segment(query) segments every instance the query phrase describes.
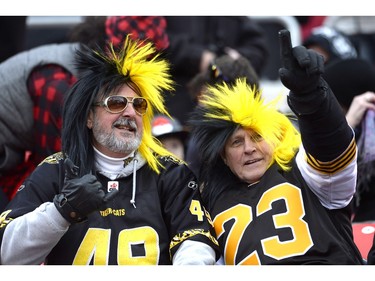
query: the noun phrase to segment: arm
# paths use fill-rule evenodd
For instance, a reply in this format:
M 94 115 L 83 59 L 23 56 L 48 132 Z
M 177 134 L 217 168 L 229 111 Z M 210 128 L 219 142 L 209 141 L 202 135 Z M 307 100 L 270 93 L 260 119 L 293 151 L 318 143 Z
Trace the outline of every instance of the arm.
M 279 71 L 281 81 L 290 91 L 288 98 L 289 105 L 298 118 L 303 146 L 297 154 L 297 164 L 306 182 L 319 198 L 324 206 L 331 209 L 344 207 L 349 204 L 355 191 L 356 181 L 356 168 L 357 151 L 352 128 L 348 125 L 344 113 L 328 85 L 321 76 L 324 70 L 323 57 L 314 51 L 301 46 L 292 49 L 289 32 L 281 31 L 280 35 L 282 67 Z
M 202 204 L 199 189 L 194 175 L 185 164 L 178 165 L 173 164 L 168 166 L 161 176 L 163 184 L 160 195 L 163 200 L 163 216 L 168 228 L 169 232 L 172 237 L 170 249 L 173 265 L 204 264 L 210 265 L 215 263 L 218 256 L 218 243 L 214 235 L 214 231 L 209 217 Z
M 1 247 L 1 255 L 0 264 L 5 265 L 13 265 L 17 264 L 22 265 L 37 265 L 43 263 L 48 254 L 58 242 L 68 229 L 70 224 L 61 216 L 51 201 L 43 204 L 35 210 L 11 221 L 7 226 L 4 232 Z
M 76 167 L 68 157 L 64 162 L 64 168 L 58 173 L 53 172 L 57 170 L 55 166 L 47 163 L 43 164 L 37 168 L 26 182 L 25 187 L 18 192 L 15 197 L 8 206 L 8 210 L 4 211 L 0 218 L 0 227 L 1 249 L 0 264 L 40 264 L 44 262 L 49 253 L 56 245 L 68 229 L 70 225 L 86 220 L 88 215 L 94 211 L 99 209 L 102 205 L 112 199 L 117 192 L 110 192 L 105 194 L 101 185 L 94 175 L 89 174 L 82 177 L 78 177 Z M 55 181 L 52 183 L 44 179 L 49 177 L 48 172 L 52 172 L 51 174 Z M 59 186 L 54 191 L 53 189 L 57 184 L 56 175 L 61 177 Z M 35 205 L 40 206 L 35 209 Z
M 334 160 L 348 148 L 353 139 L 354 135 L 339 104 L 329 86 L 321 76 L 324 71 L 324 62 L 323 57 L 316 52 L 312 50 L 307 49 L 303 46 L 291 47 L 290 36 L 289 32 L 286 34 L 280 33 L 281 47 L 281 58 L 284 65 L 279 71 L 281 81 L 290 91 L 288 98 L 288 104 L 297 117 L 301 133 L 303 145 L 307 153 L 312 155 L 317 160 L 326 162 Z
M 173 265 L 214 265 L 216 261 L 216 255 L 214 249 L 208 245 L 204 243 L 195 241 L 190 241 L 188 240 L 183 242 L 173 257 Z
M 61 150 L 61 138 L 62 116 L 62 108 L 65 92 L 68 91 L 76 80 L 72 73 L 61 66 L 53 64 L 37 66 L 30 74 L 27 81 L 28 92 L 33 99 L 34 109 L 34 132 L 35 140 L 33 150 L 35 162 L 39 163 L 46 157 Z

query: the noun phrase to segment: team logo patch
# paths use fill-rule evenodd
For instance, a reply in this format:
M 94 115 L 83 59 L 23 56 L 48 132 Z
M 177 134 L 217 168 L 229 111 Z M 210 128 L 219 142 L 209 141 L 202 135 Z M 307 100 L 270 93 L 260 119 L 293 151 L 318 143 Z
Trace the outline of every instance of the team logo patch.
M 109 181 L 107 185 L 107 191 L 110 192 L 114 190 L 118 190 L 119 188 L 119 182 L 117 181 Z

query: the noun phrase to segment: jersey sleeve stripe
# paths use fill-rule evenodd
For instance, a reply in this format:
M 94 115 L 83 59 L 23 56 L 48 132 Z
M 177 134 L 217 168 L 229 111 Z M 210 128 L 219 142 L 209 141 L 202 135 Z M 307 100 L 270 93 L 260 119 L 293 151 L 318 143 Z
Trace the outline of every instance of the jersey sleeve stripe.
M 327 162 L 323 162 L 316 159 L 311 155 L 307 153 L 307 163 L 314 169 L 322 173 L 327 174 L 331 174 L 336 173 L 344 169 L 352 162 L 355 157 L 357 150 L 355 139 L 353 138 L 352 142 L 350 144 L 346 150 L 337 158 L 332 161 Z

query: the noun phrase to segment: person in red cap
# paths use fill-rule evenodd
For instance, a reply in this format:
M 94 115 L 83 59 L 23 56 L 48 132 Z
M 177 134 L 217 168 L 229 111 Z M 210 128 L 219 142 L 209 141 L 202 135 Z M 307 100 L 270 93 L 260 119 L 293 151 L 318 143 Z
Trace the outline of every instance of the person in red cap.
M 13 198 L 18 188 L 26 178 L 45 157 L 61 149 L 61 129 L 62 123 L 61 112 L 62 104 L 65 93 L 76 81 L 79 74 L 75 68 L 75 51 L 79 49 L 81 43 L 93 48 L 98 46 L 103 47 L 107 42 L 111 42 L 115 47 L 120 45 L 128 34 L 143 41 L 152 42 L 156 45 L 156 50 L 161 51 L 168 47 L 169 41 L 165 29 L 165 19 L 160 16 L 141 17 L 137 16 L 119 16 L 101 17 L 93 16 L 87 17 L 72 30 L 69 36 L 71 42 L 44 45 L 19 53 L 0 64 L 0 96 L 3 101 L 0 105 L 0 126 L 2 133 L 0 137 L 0 212 L 9 200 Z
M 188 130 L 184 129 L 180 122 L 175 118 L 162 114 L 158 114 L 153 118 L 152 123 L 152 135 L 158 139 L 167 150 L 171 152 L 181 160 L 185 160 L 185 152 L 188 138 L 189 134 Z

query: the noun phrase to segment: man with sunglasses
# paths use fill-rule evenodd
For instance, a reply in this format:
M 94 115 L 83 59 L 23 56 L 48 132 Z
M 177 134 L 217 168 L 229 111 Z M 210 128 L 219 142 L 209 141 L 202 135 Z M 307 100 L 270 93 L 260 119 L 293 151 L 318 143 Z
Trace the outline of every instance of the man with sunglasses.
M 164 50 L 169 46 L 169 40 L 165 30 L 166 20 L 161 16 L 83 16 L 83 21 L 76 25 L 66 39 L 70 41 L 59 44 L 44 44 L 19 53 L 0 64 L 0 132 L 0 212 L 4 209 L 9 200 L 13 198 L 18 188 L 42 160 L 49 155 L 61 150 L 62 105 L 65 93 L 76 81 L 78 74 L 75 68 L 74 54 L 80 43 L 90 47 L 103 46 L 107 42 L 111 42 L 115 46 L 119 45 L 128 33 L 134 38 L 147 39 L 151 40 L 159 51 Z M 2 192 L 6 193 L 2 200 Z
M 217 243 L 208 214 L 202 206 L 196 178 L 186 164 L 162 147 L 151 134 L 151 121 L 155 110 L 166 114 L 162 92 L 174 90 L 169 71 L 169 63 L 158 55 L 152 44 L 141 41 L 133 41 L 127 36 L 122 50 L 117 52 L 111 47 L 108 52 L 86 49 L 77 52 L 78 68 L 82 76 L 67 94 L 63 110 L 62 151 L 46 158 L 23 184 L 0 218 L 1 264 L 126 265 L 214 264 L 218 258 Z

